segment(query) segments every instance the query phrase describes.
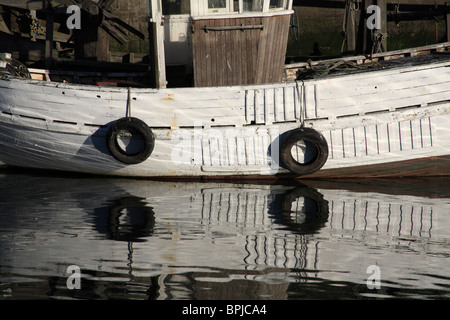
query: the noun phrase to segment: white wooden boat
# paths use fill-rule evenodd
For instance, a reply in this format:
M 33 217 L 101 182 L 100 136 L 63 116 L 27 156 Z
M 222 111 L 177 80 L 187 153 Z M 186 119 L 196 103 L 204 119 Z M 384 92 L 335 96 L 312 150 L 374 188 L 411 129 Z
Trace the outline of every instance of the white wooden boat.
M 153 36 L 155 88 L 112 87 L 80 84 L 64 81 L 52 81 L 52 72 L 42 71 L 42 80 L 14 76 L 6 72 L 6 67 L 13 62 L 3 54 L 3 71 L 0 76 L 0 161 L 7 165 L 108 175 L 143 177 L 300 177 L 351 177 L 445 175 L 450 174 L 450 128 L 450 57 L 447 53 L 448 43 L 435 47 L 444 52 L 426 57 L 408 57 L 406 62 L 352 73 L 330 75 L 308 80 L 293 79 L 283 76 L 298 67 L 284 65 L 292 1 L 268 1 L 236 1 L 191 1 L 189 10 L 183 9 L 164 18 L 159 0 L 149 0 Z M 165 66 L 171 63 L 184 63 L 194 76 L 194 85 L 190 87 L 167 88 Z

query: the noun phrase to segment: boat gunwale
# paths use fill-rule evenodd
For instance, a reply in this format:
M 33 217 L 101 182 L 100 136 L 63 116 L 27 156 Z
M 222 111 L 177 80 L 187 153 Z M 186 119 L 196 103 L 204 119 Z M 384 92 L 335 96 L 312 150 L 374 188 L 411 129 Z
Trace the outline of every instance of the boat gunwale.
M 48 86 L 52 87 L 68 89 L 76 89 L 80 87 L 85 91 L 108 92 L 125 92 L 131 89 L 136 93 L 151 93 L 155 94 L 159 92 L 163 93 L 176 91 L 179 92 L 215 92 L 219 89 L 224 90 L 237 90 L 242 91 L 294 86 L 298 83 L 308 83 L 329 80 L 333 78 L 341 78 L 347 76 L 355 76 L 368 73 L 405 72 L 412 72 L 422 70 L 446 67 L 450 67 L 450 54 L 448 58 L 437 61 L 432 60 L 414 65 L 401 65 L 385 68 L 372 69 L 368 68 L 363 70 L 351 71 L 335 73 L 308 79 L 302 79 L 288 80 L 270 83 L 238 85 L 223 86 L 185 87 L 179 87 L 157 88 L 150 87 L 146 88 L 138 87 L 120 87 L 104 86 L 89 84 L 49 81 L 37 79 L 31 79 L 23 78 L 6 73 L 1 73 L 0 81 L 7 81 L 14 80 L 26 83 L 32 85 Z M 41 69 L 33 69 L 33 71 L 41 71 L 51 76 L 51 70 Z

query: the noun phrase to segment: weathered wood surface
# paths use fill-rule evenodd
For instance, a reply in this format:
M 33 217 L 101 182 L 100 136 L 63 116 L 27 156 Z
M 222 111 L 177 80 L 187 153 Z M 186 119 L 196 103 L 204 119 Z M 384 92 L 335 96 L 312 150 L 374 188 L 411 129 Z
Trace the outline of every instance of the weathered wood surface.
M 282 78 L 287 42 L 290 15 L 267 17 L 253 17 L 229 19 L 194 19 L 193 24 L 194 81 L 196 87 L 215 86 L 255 84 L 274 82 L 280 82 Z
M 358 65 L 362 65 L 380 61 L 385 61 L 398 59 L 406 57 L 410 57 L 422 55 L 427 55 L 431 53 L 447 52 L 450 51 L 450 41 L 441 43 L 417 47 L 378 53 L 374 53 L 373 55 L 362 55 L 350 56 L 332 59 L 324 59 L 312 61 L 287 64 L 285 66 L 285 71 L 286 75 L 284 80 L 291 81 L 297 79 L 297 72 L 307 70 L 313 67 L 322 64 L 331 64 L 339 62 L 347 62 L 354 63 Z

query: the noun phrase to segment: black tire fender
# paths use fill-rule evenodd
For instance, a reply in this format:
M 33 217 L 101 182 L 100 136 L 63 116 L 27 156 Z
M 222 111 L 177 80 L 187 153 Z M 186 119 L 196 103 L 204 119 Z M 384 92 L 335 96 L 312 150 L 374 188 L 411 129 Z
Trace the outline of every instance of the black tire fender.
M 311 128 L 298 128 L 288 132 L 283 139 L 280 148 L 280 157 L 285 167 L 295 175 L 299 176 L 311 174 L 321 169 L 328 159 L 328 145 L 326 140 L 321 133 Z M 298 142 L 303 142 L 310 157 L 306 162 L 302 163 L 294 159 L 291 150 Z
M 138 164 L 146 160 L 150 156 L 154 149 L 155 139 L 154 135 L 152 131 L 145 122 L 137 118 L 129 117 L 124 117 L 114 122 L 107 133 L 106 140 L 107 147 L 114 158 L 123 163 L 128 164 Z M 140 136 L 143 140 L 143 147 L 138 152 L 132 153 L 128 152 L 119 146 L 118 139 L 117 139 L 121 132 L 129 132 Z

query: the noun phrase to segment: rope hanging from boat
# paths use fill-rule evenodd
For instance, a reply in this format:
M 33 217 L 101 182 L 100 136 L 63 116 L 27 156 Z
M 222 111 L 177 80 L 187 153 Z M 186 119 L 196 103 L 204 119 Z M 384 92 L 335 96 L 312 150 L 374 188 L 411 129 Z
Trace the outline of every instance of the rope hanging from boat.
M 127 104 L 126 113 L 126 117 L 131 118 L 131 89 L 132 88 L 128 87 L 127 98 Z
M 300 85 L 300 83 L 297 79 L 296 82 L 296 86 L 299 103 L 299 115 L 300 127 L 303 128 L 306 117 L 306 109 L 304 106 L 305 100 L 305 96 L 304 83 L 302 80 Z

